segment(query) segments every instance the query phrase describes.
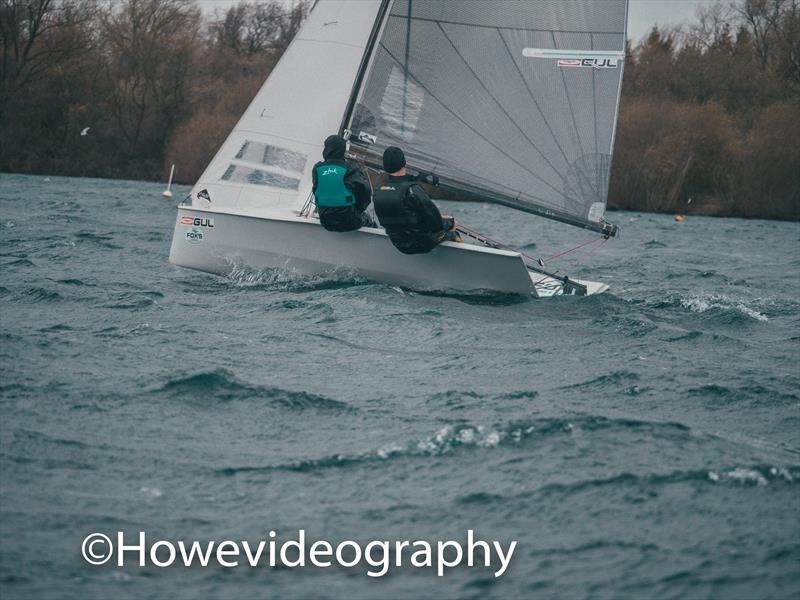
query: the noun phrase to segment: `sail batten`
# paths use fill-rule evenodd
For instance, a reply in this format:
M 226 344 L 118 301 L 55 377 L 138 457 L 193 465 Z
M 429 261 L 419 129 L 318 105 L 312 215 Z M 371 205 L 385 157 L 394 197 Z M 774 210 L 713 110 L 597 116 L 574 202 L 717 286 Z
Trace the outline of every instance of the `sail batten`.
M 393 0 L 346 128 L 372 141 L 369 153 L 378 155 L 391 144 L 403 147 L 411 167 L 436 174 L 451 184 L 536 214 L 558 215 L 571 223 L 607 232 L 603 219 L 607 198 L 613 139 L 624 58 L 627 0 L 539 0 L 531 2 L 436 0 Z

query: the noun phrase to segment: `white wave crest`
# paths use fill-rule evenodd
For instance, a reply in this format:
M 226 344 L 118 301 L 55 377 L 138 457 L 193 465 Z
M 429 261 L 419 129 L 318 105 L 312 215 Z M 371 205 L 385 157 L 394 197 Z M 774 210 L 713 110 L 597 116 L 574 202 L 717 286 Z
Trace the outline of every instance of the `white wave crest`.
M 744 302 L 731 299 L 722 294 L 702 294 L 700 295 L 692 295 L 680 298 L 680 305 L 684 308 L 696 313 L 703 313 L 712 309 L 735 310 L 757 321 L 764 322 L 768 321 L 767 316 L 744 303 Z

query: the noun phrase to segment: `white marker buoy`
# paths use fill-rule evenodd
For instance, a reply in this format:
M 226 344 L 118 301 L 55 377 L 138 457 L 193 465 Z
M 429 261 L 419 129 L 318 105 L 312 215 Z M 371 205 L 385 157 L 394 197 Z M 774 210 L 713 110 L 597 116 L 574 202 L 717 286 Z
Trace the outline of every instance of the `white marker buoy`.
M 171 167 L 171 169 L 168 184 L 166 189 L 161 195 L 166 198 L 172 198 L 171 185 L 175 168 L 174 163 Z

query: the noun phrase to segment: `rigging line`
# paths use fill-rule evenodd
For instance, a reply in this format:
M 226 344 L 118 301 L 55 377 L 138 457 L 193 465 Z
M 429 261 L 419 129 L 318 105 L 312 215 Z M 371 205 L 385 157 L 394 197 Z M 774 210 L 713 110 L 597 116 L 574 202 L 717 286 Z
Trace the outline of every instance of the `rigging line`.
M 580 263 L 585 261 L 597 251 L 604 247 L 605 243 L 608 243 L 608 238 L 603 238 L 602 242 L 578 258 L 577 263 Z
M 310 209 L 312 204 L 313 192 L 310 192 L 298 216 L 303 216 L 307 219 L 312 211 Z
M 485 245 L 493 248 L 513 251 L 517 253 L 521 256 L 537 263 L 538 267 L 522 261 L 527 270 L 542 274 L 545 276 L 534 283 L 534 287 L 544 281 L 545 279 L 550 278 L 560 281 L 566 286 L 570 286 L 575 289 L 581 289 L 585 295 L 587 292 L 586 286 L 573 280 L 568 275 L 558 276 L 558 270 L 551 272 L 546 270 L 543 262 L 539 259 L 535 259 L 529 255 L 513 247 L 491 239 L 461 224 L 456 224 L 456 230 L 474 239 Z
M 469 235 L 474 238 L 497 247 L 497 248 L 509 250 L 516 252 L 534 262 L 538 262 L 538 258 L 532 256 L 515 247 L 493 239 L 459 222 L 456 223 L 456 228 L 462 230 Z
M 546 275 L 542 278 L 534 282 L 534 287 L 537 286 L 549 278 L 554 278 L 553 275 L 554 277 L 558 272 L 559 271 L 555 271 L 552 276 L 550 275 Z
M 363 168 L 365 174 L 367 178 L 370 189 L 370 197 L 372 198 L 374 191 L 374 186 L 371 179 L 370 175 L 370 171 L 375 170 L 365 165 L 363 159 L 360 164 Z M 373 217 L 377 216 L 375 212 L 374 203 L 370 201 L 370 213 Z
M 559 69 L 561 73 L 562 82 L 570 111 L 581 156 L 585 155 L 581 139 L 577 126 L 577 123 L 571 97 L 567 87 L 564 69 Z M 594 187 L 593 183 L 579 167 L 577 170 L 579 174 L 586 182 L 590 189 L 592 189 L 597 197 L 597 191 Z M 573 201 L 573 204 L 577 204 L 579 208 L 584 209 L 584 206 L 580 198 L 576 199 L 569 197 L 565 193 L 565 197 Z M 555 38 L 554 32 L 551 33 L 554 48 L 557 49 L 558 45 Z M 595 128 L 596 126 L 596 118 L 595 120 Z
M 573 124 L 581 155 L 585 154 L 584 153 L 579 132 L 578 131 L 575 114 L 569 93 L 563 69 L 559 69 L 561 72 L 561 76 L 567 101 L 569 106 Z M 554 48 L 559 49 L 553 32 L 551 32 Z
M 450 37 L 439 23 L 438 26 L 453 49 L 476 80 L 497 105 L 512 124 L 522 135 L 528 142 L 539 154 L 561 180 L 564 185 L 565 183 L 564 178 L 546 156 L 514 120 L 502 105 L 481 80 L 469 64 L 466 59 L 457 48 Z M 564 192 L 553 187 L 556 192 L 564 196 Z
M 412 4 L 413 0 L 408 0 L 408 19 L 406 25 L 405 50 L 404 76 L 402 106 L 401 133 L 405 133 L 405 124 L 406 112 L 407 94 L 408 72 L 408 68 L 410 52 L 410 34 L 411 20 Z
M 588 31 L 566 30 L 539 29 L 524 27 L 502 26 L 503 29 L 518 31 L 544 33 L 548 33 L 554 31 L 557 33 L 576 34 L 581 34 L 594 33 L 602 35 L 624 35 L 625 31 Z M 428 22 L 433 22 L 472 27 L 491 29 L 495 29 L 499 26 L 491 25 L 485 25 L 477 23 L 471 23 L 415 16 L 410 18 L 414 20 Z M 390 13 L 389 17 L 403 19 L 409 18 L 405 15 Z
M 572 269 L 576 268 L 580 265 L 586 262 L 594 253 L 603 248 L 605 244 L 608 240 L 608 238 L 599 238 L 600 243 L 593 246 L 588 251 L 583 253 L 577 257 L 575 261 L 570 267 Z M 567 251 L 570 252 L 577 248 Z M 591 240 L 595 242 L 599 240 Z
M 568 166 L 569 166 L 570 162 L 560 142 L 553 131 L 551 126 L 544 114 L 530 87 L 512 53 L 500 29 L 496 29 L 515 67 L 539 113 L 548 130 L 553 138 Z
M 422 82 L 409 71 L 409 77 L 418 83 L 421 88 L 423 89 L 448 112 L 452 115 L 480 138 L 518 166 L 523 170 L 527 172 L 535 178 L 553 189 L 551 185 L 542 179 L 517 160 L 479 132 L 434 95 Z M 381 46 L 386 51 L 390 58 L 400 65 L 400 62 L 385 45 L 381 42 Z M 539 200 L 545 201 L 540 198 L 535 198 Z
M 592 90 L 594 123 L 594 140 L 595 154 L 599 154 L 598 147 L 597 120 L 596 84 L 596 69 L 592 68 L 591 70 L 592 74 Z M 590 33 L 590 46 L 593 51 L 594 49 L 594 35 Z
M 603 237 L 599 237 L 597 238 L 591 239 L 574 247 L 568 249 L 551 256 L 542 259 L 545 263 L 556 259 L 587 246 L 601 242 L 608 241 Z
M 500 248 L 512 250 L 529 259 L 540 264 L 549 262 L 555 259 L 580 249 L 594 244 L 598 244 L 589 254 L 589 255 L 606 243 L 609 239 L 602 236 L 587 241 L 551 256 L 542 259 L 534 257 L 515 247 L 495 240 L 459 222 L 456 226 L 472 237 L 479 240 L 484 240 Z

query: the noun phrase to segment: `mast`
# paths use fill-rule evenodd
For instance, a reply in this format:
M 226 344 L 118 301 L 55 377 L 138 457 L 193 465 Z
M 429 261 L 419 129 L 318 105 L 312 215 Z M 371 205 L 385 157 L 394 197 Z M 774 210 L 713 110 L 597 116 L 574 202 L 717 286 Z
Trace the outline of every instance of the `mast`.
M 351 92 L 339 129 L 339 134 L 343 136 L 354 110 L 357 100 L 369 63 L 374 47 L 377 42 L 380 32 L 381 26 L 387 13 L 392 0 L 382 0 L 381 4 L 367 43 Z

